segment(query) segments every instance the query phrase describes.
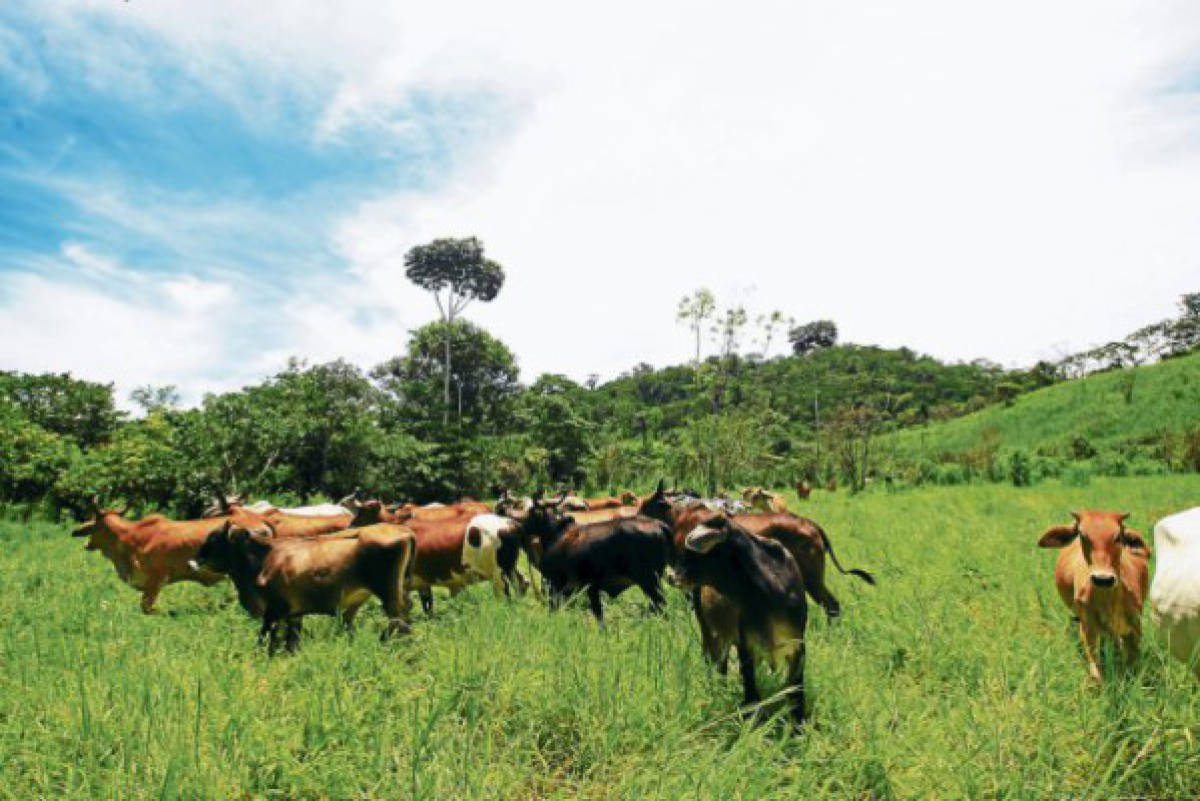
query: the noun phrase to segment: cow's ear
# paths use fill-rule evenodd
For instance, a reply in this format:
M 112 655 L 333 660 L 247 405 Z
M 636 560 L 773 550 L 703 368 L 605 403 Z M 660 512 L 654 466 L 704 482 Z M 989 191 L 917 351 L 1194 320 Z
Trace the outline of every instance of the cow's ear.
M 1132 550 L 1142 552 L 1148 556 L 1151 552 L 1151 548 L 1141 533 L 1134 529 L 1126 529 L 1122 530 L 1119 539 L 1124 546 Z
M 665 492 L 665 479 L 660 478 L 654 493 L 655 497 L 662 497 Z
M 1059 525 L 1048 528 L 1043 534 L 1038 542 L 1038 546 L 1044 548 L 1060 548 L 1066 546 L 1078 536 L 1078 528 L 1074 525 Z

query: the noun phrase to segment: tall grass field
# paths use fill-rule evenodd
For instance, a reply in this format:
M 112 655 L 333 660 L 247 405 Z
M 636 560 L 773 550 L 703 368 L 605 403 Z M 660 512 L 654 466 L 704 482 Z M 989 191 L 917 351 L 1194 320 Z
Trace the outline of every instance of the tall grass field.
M 1200 795 L 1200 685 L 1156 643 L 1148 620 L 1141 665 L 1125 676 L 1112 663 L 1103 689 L 1087 688 L 1074 630 L 1051 584 L 1055 553 L 1035 547 L 1040 532 L 1082 506 L 1132 511 L 1132 525 L 1148 533 L 1157 518 L 1200 503 L 1200 481 L 1194 475 L 1096 480 L 1084 488 L 1048 482 L 1025 489 L 993 485 L 847 495 L 823 493 L 791 506 L 825 525 L 843 563 L 874 571 L 878 587 L 832 573 L 829 584 L 845 605 L 844 618 L 830 626 L 812 605 L 808 652 L 809 725 L 794 735 L 784 713 L 758 726 L 739 715 L 740 683 L 706 668 L 686 598 L 672 589 L 666 617 L 649 616 L 636 589 L 611 604 L 607 630 L 600 630 L 579 603 L 551 615 L 532 598 L 499 603 L 485 584 L 452 599 L 440 593 L 432 619 L 415 612 L 413 635 L 381 645 L 377 637 L 384 619 L 374 601 L 352 637 L 326 619 L 309 618 L 300 653 L 270 659 L 254 644 L 255 625 L 236 604 L 231 586 L 172 585 L 160 597 L 161 616 L 141 616 L 136 592 L 119 583 L 109 562 L 51 524 L 0 523 L 0 796 L 13 799 L 332 798 L 714 798 L 1194 798 Z M 779 690 L 779 676 L 762 672 L 764 696 Z

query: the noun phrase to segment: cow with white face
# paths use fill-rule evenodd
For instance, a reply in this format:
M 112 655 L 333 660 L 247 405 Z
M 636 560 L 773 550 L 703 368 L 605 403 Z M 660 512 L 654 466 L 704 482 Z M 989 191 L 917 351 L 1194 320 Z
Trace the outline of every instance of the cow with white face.
M 1158 551 L 1155 575 L 1150 590 L 1151 615 L 1159 634 L 1173 656 L 1189 664 L 1193 672 L 1200 678 L 1200 654 L 1196 653 L 1200 641 L 1200 506 L 1162 519 L 1154 527 L 1154 542 Z

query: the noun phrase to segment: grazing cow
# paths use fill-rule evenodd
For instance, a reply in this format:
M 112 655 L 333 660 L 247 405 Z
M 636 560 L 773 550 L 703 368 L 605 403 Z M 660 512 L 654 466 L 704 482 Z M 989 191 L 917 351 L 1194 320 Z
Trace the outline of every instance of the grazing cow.
M 417 548 L 410 589 L 417 591 L 425 614 L 431 614 L 433 610 L 433 587 L 445 587 L 453 598 L 469 585 L 482 580 L 481 576 L 467 569 L 463 563 L 463 551 L 467 527 L 474 515 L 461 515 L 433 520 L 417 517 L 403 521 L 414 532 Z
M 1200 661 L 1195 653 L 1200 642 L 1200 506 L 1162 519 L 1154 527 L 1154 541 L 1157 552 L 1155 573 L 1150 590 L 1151 617 L 1160 636 L 1165 642 L 1172 655 L 1188 664 L 1200 679 Z
M 751 507 L 756 511 L 772 514 L 782 514 L 788 512 L 787 506 L 785 500 L 779 495 L 761 488 L 757 488 L 748 501 Z
M 497 501 L 492 510 L 495 514 L 511 516 L 515 513 L 528 511 L 531 507 L 533 502 L 532 499 L 526 496 L 518 497 L 514 496 L 505 488 L 501 493 Z
M 279 622 L 286 625 L 286 648 L 293 652 L 299 644 L 302 617 L 308 614 L 338 615 L 349 629 L 358 610 L 372 594 L 381 600 L 389 621 L 380 639 L 410 631 L 404 580 L 414 553 L 413 534 L 402 526 L 383 524 L 354 530 L 354 534 L 283 539 L 259 536 L 226 520 L 218 529 L 211 531 L 191 562 L 194 568 L 229 574 L 235 585 L 242 605 L 252 616 L 262 618 L 259 640 L 269 637 L 269 653 L 275 652 Z
M 97 499 L 93 499 L 93 517 L 72 531 L 73 537 L 87 537 L 86 550 L 100 550 L 113 564 L 120 579 L 142 592 L 141 611 L 150 615 L 162 586 L 181 581 L 193 581 L 209 587 L 225 577 L 212 571 L 194 569 L 189 563 L 214 525 L 213 519 L 173 521 L 157 514 L 138 521 L 127 521 L 121 512 L 100 508 Z
M 335 504 L 323 504 L 283 508 L 277 506 L 266 500 L 259 500 L 252 504 L 245 504 L 243 495 L 219 495 L 204 512 L 203 517 L 215 517 L 228 515 L 233 508 L 241 508 L 247 511 L 263 515 L 277 513 L 298 517 L 325 517 L 352 514 L 348 504 L 355 499 L 357 491 Z
M 469 519 L 473 515 L 491 512 L 492 508 L 488 504 L 475 501 L 466 501 L 455 504 L 419 507 L 408 504 L 403 506 L 396 510 L 397 520 L 401 522 L 412 520 L 423 520 L 427 521 L 448 520 L 459 518 Z
M 238 527 L 255 530 L 261 529 L 265 523 L 270 527 L 270 536 L 283 537 L 310 537 L 342 531 L 350 526 L 354 518 L 352 513 L 346 512 L 336 515 L 314 516 L 298 516 L 284 513 L 277 510 L 261 514 L 252 512 L 245 508 L 234 506 L 228 515 Z
M 1079 622 L 1079 630 L 1090 679 L 1100 684 L 1102 678 L 1097 659 L 1097 648 L 1100 636 L 1105 635 L 1118 639 L 1126 664 L 1137 657 L 1141 633 L 1141 614 L 1148 587 L 1147 559 L 1150 549 L 1140 533 L 1124 526 L 1129 514 L 1087 510 L 1072 513 L 1074 524 L 1053 526 L 1045 531 L 1038 541 L 1039 547 L 1060 549 L 1055 570 L 1055 583 L 1061 599 Z
M 471 572 L 492 583 L 497 599 L 502 594 L 510 597 L 510 587 L 515 584 L 518 593 L 523 595 L 529 582 L 517 569 L 517 561 L 520 551 L 520 525 L 516 520 L 495 514 L 481 514 L 473 517 L 467 525 L 462 552 L 462 564 Z
M 804 584 L 797 563 L 787 549 L 774 540 L 756 536 L 723 515 L 714 515 L 688 533 L 671 572 L 671 582 L 696 597 L 696 613 L 702 621 L 702 646 L 707 657 L 724 674 L 730 646 L 736 646 L 746 705 L 758 704 L 761 699 L 755 677 L 755 660 L 766 659 L 777 667 L 786 667 L 786 685 L 790 690 L 793 720 L 798 727 L 805 718 L 804 668 L 807 609 Z
M 620 497 L 600 497 L 602 498 L 587 499 L 584 501 L 588 510 L 599 510 L 619 508 L 626 505 Z
M 823 607 L 830 621 L 841 615 L 840 603 L 825 584 L 825 557 L 827 553 L 837 570 L 844 575 L 853 575 L 874 586 L 875 580 L 871 573 L 858 569 L 844 569 L 837 558 L 827 534 L 816 522 L 790 513 L 778 514 L 735 514 L 730 518 L 738 525 L 756 535 L 778 541 L 791 553 L 801 572 L 805 589 L 811 598 Z M 660 482 L 659 489 L 642 504 L 639 513 L 664 522 L 672 527 L 676 553 L 681 552 L 685 536 L 718 511 L 698 502 L 669 502 Z
M 805 500 L 809 498 L 813 488 L 810 482 L 806 480 L 801 480 L 796 483 L 795 488 L 797 495 L 800 500 Z
M 555 509 L 557 503 L 536 503 L 521 522 L 522 545 L 548 584 L 551 610 L 557 608 L 565 596 L 586 589 L 592 613 L 603 625 L 602 591 L 614 598 L 630 586 L 637 585 L 650 601 L 653 610 L 660 611 L 665 603 L 660 586 L 661 576 L 671 557 L 672 548 L 669 528 L 659 521 L 643 517 L 619 518 L 579 525 L 572 516 L 559 514 Z

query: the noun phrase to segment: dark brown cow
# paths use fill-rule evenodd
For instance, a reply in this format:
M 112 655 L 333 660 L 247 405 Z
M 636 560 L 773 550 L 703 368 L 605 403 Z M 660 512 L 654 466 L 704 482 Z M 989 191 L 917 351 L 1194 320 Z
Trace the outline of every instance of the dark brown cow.
M 72 531 L 73 537 L 88 537 L 86 550 L 100 550 L 113 564 L 120 579 L 142 592 L 141 609 L 146 615 L 154 612 L 156 599 L 163 586 L 180 581 L 192 581 L 209 587 L 225 577 L 207 570 L 196 570 L 189 564 L 213 527 L 214 519 L 173 521 L 157 514 L 138 521 L 127 521 L 120 512 L 100 508 L 97 500 L 93 499 L 93 517 Z
M 876 583 L 871 574 L 859 569 L 845 570 L 837 559 L 827 535 L 819 525 L 812 520 L 789 513 L 777 514 L 738 514 L 730 517 L 736 524 L 757 535 L 778 541 L 792 554 L 802 574 L 805 588 L 814 601 L 821 605 L 830 619 L 840 616 L 840 603 L 827 587 L 825 581 L 825 557 L 827 553 L 839 572 L 856 576 L 870 584 Z M 687 502 L 672 503 L 667 500 L 660 483 L 660 488 L 641 505 L 640 513 L 671 525 L 677 554 L 682 549 L 684 538 L 699 524 L 717 513 L 702 504 L 691 504 Z
M 269 637 L 269 652 L 275 652 L 279 622 L 286 623 L 286 647 L 293 652 L 299 644 L 302 617 L 310 613 L 340 616 L 349 628 L 359 607 L 373 594 L 381 600 L 389 620 L 381 638 L 410 631 L 404 580 L 414 553 L 413 533 L 402 526 L 383 524 L 328 536 L 282 538 L 264 537 L 226 521 L 209 534 L 193 561 L 195 567 L 229 574 L 236 585 L 241 603 L 252 616 L 263 618 L 259 638 Z
M 795 725 L 803 724 L 805 713 L 804 667 L 807 608 L 803 580 L 792 554 L 776 541 L 751 534 L 722 514 L 715 514 L 693 529 L 686 537 L 670 574 L 672 583 L 698 597 L 697 614 L 706 625 L 701 626 L 704 653 L 722 674 L 726 671 L 729 647 L 736 646 L 743 684 L 745 705 L 757 704 L 761 700 L 755 676 L 755 659 L 768 659 L 776 666 L 786 668 Z
M 1124 527 L 1129 514 L 1087 510 L 1072 513 L 1074 524 L 1053 526 L 1043 533 L 1038 543 L 1040 547 L 1061 549 L 1055 565 L 1055 584 L 1061 599 L 1079 622 L 1079 631 L 1090 680 L 1099 684 L 1103 677 L 1096 659 L 1100 636 L 1107 635 L 1119 641 L 1124 658 L 1128 664 L 1137 656 L 1141 634 L 1141 615 L 1148 588 L 1147 559 L 1151 550 L 1140 532 Z
M 806 480 L 801 480 L 796 483 L 795 488 L 797 495 L 800 500 L 805 500 L 809 498 L 813 488 L 810 482 Z

